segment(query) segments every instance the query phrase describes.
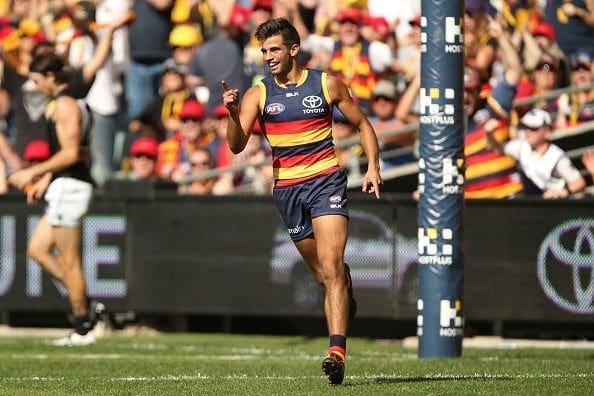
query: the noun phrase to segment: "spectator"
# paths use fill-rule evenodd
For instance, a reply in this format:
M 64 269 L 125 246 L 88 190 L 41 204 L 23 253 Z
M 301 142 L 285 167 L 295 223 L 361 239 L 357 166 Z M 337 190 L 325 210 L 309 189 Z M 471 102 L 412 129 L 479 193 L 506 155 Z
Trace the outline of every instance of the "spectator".
M 569 62 L 565 53 L 561 49 L 557 43 L 555 30 L 553 26 L 545 21 L 540 20 L 532 30 L 526 29 L 522 33 L 524 69 L 529 72 L 533 72 L 539 64 L 544 52 L 554 58 L 559 68 L 559 72 L 558 85 L 562 87 L 569 85 Z
M 235 181 L 236 187 L 235 191 L 244 193 L 260 195 L 264 194 L 268 195 L 272 194 L 273 183 L 274 181 L 273 174 L 273 170 L 270 158 L 272 154 L 270 147 L 264 139 L 260 129 L 254 128 L 244 150 L 240 153 L 234 156 L 234 165 L 240 165 L 244 166 L 243 172 L 239 174 Z
M 212 142 L 209 146 L 214 162 L 214 168 L 223 168 L 232 166 L 235 159 L 233 154 L 229 148 L 227 137 L 227 127 L 229 120 L 229 112 L 224 104 L 220 104 L 214 111 L 214 118 L 211 119 L 212 127 L 216 132 L 216 140 Z M 220 175 L 212 193 L 215 195 L 220 195 L 229 194 L 233 191 L 234 187 L 235 176 L 233 172 L 225 172 Z
M 497 141 L 502 142 L 508 139 L 507 121 L 516 91 L 516 86 L 523 71 L 520 59 L 507 34 L 499 22 L 491 20 L 489 26 L 490 34 L 496 39 L 501 50 L 502 61 L 505 66 L 505 72 L 504 77 L 494 89 L 488 94 L 481 95 L 481 84 L 477 71 L 467 67 L 464 76 L 464 110 L 468 119 L 465 140 L 466 171 L 465 176 L 466 183 L 465 190 L 465 198 L 500 198 L 513 197 L 522 191 L 522 183 L 513 158 L 489 151 L 485 132 L 491 133 Z
M 223 93 L 220 81 L 225 80 L 234 86 L 243 87 L 243 75 L 242 50 L 239 46 L 233 35 L 237 33 L 236 27 L 232 26 L 225 26 L 220 28 L 219 33 L 213 37 L 204 42 L 196 52 L 191 61 L 189 75 L 187 79 L 189 85 L 191 89 L 201 86 L 207 88 L 206 95 L 195 94 L 202 103 L 207 103 L 207 109 L 208 115 L 212 115 L 215 109 L 220 102 Z
M 556 128 L 562 128 L 569 126 L 574 126 L 580 123 L 594 120 L 594 89 L 589 89 L 569 94 L 565 93 L 559 96 L 558 101 L 558 111 L 556 119 Z M 592 67 L 593 55 L 586 51 L 582 50 L 575 53 L 570 56 L 571 64 L 571 81 L 573 86 L 578 87 L 587 87 L 594 82 L 594 77 Z
M 203 105 L 194 98 L 190 96 L 183 104 L 179 114 L 180 121 L 179 130 L 173 134 L 170 138 L 161 143 L 159 147 L 159 155 L 157 165 L 157 171 L 162 178 L 167 179 L 172 179 L 174 171 L 179 179 L 182 174 L 188 174 L 191 169 L 189 162 L 190 153 L 199 148 L 206 148 L 212 143 L 215 138 L 212 133 L 206 133 L 203 129 L 203 123 L 206 118 L 206 110 Z
M 590 0 L 547 0 L 545 10 L 545 18 L 555 29 L 557 36 L 557 41 L 560 47 L 565 54 L 571 54 L 581 49 L 586 49 L 594 53 L 594 3 Z
M 361 29 L 361 35 L 367 42 L 378 41 L 383 42 L 389 45 L 389 47 L 394 51 L 399 47 L 395 37 L 393 29 L 385 18 L 381 16 L 372 17 L 368 15 L 364 17 L 364 23 Z
M 560 77 L 558 59 L 547 53 L 542 53 L 538 63 L 534 70 L 530 74 L 530 80 L 534 87 L 534 95 L 545 95 L 550 93 L 557 88 Z M 542 108 L 551 113 L 556 113 L 557 109 L 557 99 L 554 97 L 550 97 L 541 99 L 532 106 Z
M 125 138 L 126 122 L 122 106 L 124 93 L 122 83 L 128 63 L 129 55 L 127 32 L 127 27 L 112 32 L 105 29 L 96 29 L 95 34 L 101 39 L 105 34 L 112 37 L 110 43 L 111 50 L 102 66 L 97 70 L 94 80 L 86 97 L 93 119 L 91 147 L 91 156 L 92 162 L 91 173 L 95 182 L 101 186 L 112 177 L 115 170 L 119 168 L 123 150 L 123 139 L 117 138 Z M 129 17 L 129 9 L 126 3 L 119 0 L 101 0 L 96 2 L 96 11 L 95 16 L 98 26 L 108 26 L 112 21 Z M 125 19 L 128 24 L 130 19 Z
M 406 125 L 406 120 L 402 120 L 396 115 L 396 111 L 398 104 L 398 96 L 396 86 L 390 80 L 379 80 L 375 85 L 372 91 L 371 114 L 369 120 L 377 133 L 380 146 L 380 153 L 384 154 L 388 151 L 395 150 L 399 148 L 412 145 L 415 140 L 415 132 L 408 132 L 387 136 L 382 132 L 388 132 L 396 130 Z M 382 155 L 380 158 L 380 164 L 384 169 L 414 160 L 413 156 L 410 154 L 390 155 Z
M 401 39 L 397 51 L 397 57 L 401 65 L 402 72 L 398 77 L 398 91 L 402 93 L 415 74 L 420 74 L 421 54 L 421 17 L 420 14 L 408 21 L 410 28 L 408 35 L 405 39 Z
M 181 174 L 179 181 L 174 173 L 173 180 L 180 182 L 182 178 L 187 177 L 192 178 L 200 175 L 214 168 L 214 164 L 213 159 L 209 151 L 205 149 L 196 149 L 190 154 L 189 159 L 190 170 L 188 174 Z M 178 192 L 181 195 L 206 195 L 211 194 L 218 178 L 215 176 L 204 179 L 197 178 L 188 183 L 183 183 L 179 185 Z
M 74 28 L 73 35 L 68 44 L 68 56 L 67 60 L 69 65 L 75 68 L 80 68 L 92 58 L 94 53 L 97 40 L 95 32 L 91 30 L 91 26 L 95 21 L 96 8 L 94 3 L 86 0 L 82 0 L 73 5 L 70 11 L 70 15 Z
M 336 143 L 358 136 L 357 129 L 344 115 L 341 111 L 335 108 L 333 111 L 333 115 L 332 134 L 333 138 Z M 356 164 L 357 171 L 360 171 L 359 166 L 360 158 L 364 157 L 365 153 L 361 144 L 357 143 L 346 147 L 341 147 L 337 146 L 335 150 L 337 155 L 339 165 L 348 171 L 352 170 L 353 165 Z
M 302 40 L 301 45 L 302 49 L 311 53 L 317 53 L 321 51 L 332 55 L 328 68 L 328 72 L 335 75 L 347 85 L 358 104 L 365 112 L 369 113 L 373 87 L 380 74 L 389 75 L 403 73 L 404 71 L 398 60 L 393 57 L 392 51 L 387 44 L 377 41 L 368 42 L 362 39 L 360 32 L 360 28 L 363 22 L 363 13 L 358 8 L 350 7 L 339 12 L 337 19 L 339 26 L 338 40 L 328 37 L 311 34 Z M 307 31 L 301 28 L 300 35 L 308 35 Z
M 478 72 L 481 82 L 487 81 L 491 74 L 491 68 L 496 57 L 497 41 L 489 34 L 489 11 L 488 6 L 480 1 L 467 1 L 465 9 L 464 20 L 465 64 Z
M 37 90 L 33 81 L 29 79 L 28 74 L 29 64 L 23 64 L 20 72 L 13 68 L 11 64 L 4 63 L 2 83 L 1 87 L 2 91 L 9 94 L 1 98 L 9 99 L 9 103 L 1 105 L 10 108 L 12 117 L 9 121 L 9 126 L 13 128 L 14 148 L 18 155 L 22 157 L 25 146 L 31 141 L 37 139 L 47 139 L 46 132 L 46 121 L 43 116 L 48 100 Z M 82 68 L 74 68 L 70 74 L 71 78 L 67 87 L 65 93 L 77 99 L 86 97 L 98 71 L 105 62 L 111 51 L 111 40 L 116 31 L 130 21 L 130 15 L 122 15 L 103 27 L 104 32 L 101 36 L 91 60 L 84 64 Z M 43 42 L 33 46 L 32 53 L 23 59 L 27 59 L 33 56 L 48 56 L 55 52 L 55 48 L 51 43 Z
M 156 163 L 159 150 L 159 144 L 156 138 L 152 137 L 139 137 L 132 142 L 129 152 L 131 159 L 132 170 L 129 174 L 125 174 L 125 179 L 130 180 L 154 180 L 158 178 L 158 175 L 156 171 Z
M 171 137 L 180 127 L 179 113 L 185 101 L 191 96 L 191 92 L 185 81 L 188 71 L 188 67 L 178 64 L 174 59 L 170 58 L 163 63 L 161 71 L 159 95 L 151 100 L 141 114 L 129 124 L 129 129 L 132 133 L 136 133 L 145 126 L 152 128 L 156 133 L 156 137 L 161 141 Z
M 511 140 L 502 144 L 494 143 L 494 150 L 503 152 L 519 161 L 524 187 L 524 194 L 529 195 L 539 195 L 546 199 L 564 198 L 581 191 L 585 188 L 586 184 L 578 169 L 574 166 L 561 148 L 553 144 L 549 140 L 552 128 L 552 118 L 547 111 L 540 109 L 532 109 L 521 118 L 521 127 L 524 131 L 524 137 Z
M 189 68 L 193 56 L 199 46 L 203 41 L 202 35 L 199 29 L 194 25 L 187 23 L 175 25 L 169 35 L 169 44 L 172 49 L 172 53 L 171 57 L 179 64 Z
M 136 20 L 130 25 L 128 33 L 130 50 L 129 66 L 125 81 L 125 90 L 128 120 L 132 120 L 136 118 L 158 93 L 157 77 L 161 72 L 161 65 L 172 54 L 168 43 L 169 35 L 172 28 L 170 14 L 174 0 L 133 0 L 133 10 L 136 15 Z

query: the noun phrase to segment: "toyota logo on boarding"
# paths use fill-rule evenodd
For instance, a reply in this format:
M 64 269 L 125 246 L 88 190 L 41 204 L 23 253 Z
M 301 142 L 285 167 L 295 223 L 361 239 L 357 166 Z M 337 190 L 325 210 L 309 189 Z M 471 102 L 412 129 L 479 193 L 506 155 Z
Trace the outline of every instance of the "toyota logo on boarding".
M 312 109 L 320 107 L 322 104 L 322 98 L 316 95 L 312 95 L 305 97 L 302 101 L 303 106 L 307 108 Z
M 537 266 L 537 276 L 543 290 L 547 297 L 557 306 L 572 313 L 579 314 L 594 314 L 594 219 L 583 218 L 571 220 L 563 223 L 552 230 L 547 236 L 541 245 L 538 255 Z M 564 285 L 554 284 L 551 280 L 551 272 L 565 270 L 568 284 Z

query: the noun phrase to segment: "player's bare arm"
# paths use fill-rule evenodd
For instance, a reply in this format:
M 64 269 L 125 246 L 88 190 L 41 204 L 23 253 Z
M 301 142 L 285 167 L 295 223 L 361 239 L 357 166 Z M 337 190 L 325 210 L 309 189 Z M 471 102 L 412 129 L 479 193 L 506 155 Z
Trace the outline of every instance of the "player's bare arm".
M 52 115 L 61 149 L 47 160 L 40 163 L 16 172 L 10 176 L 9 182 L 17 188 L 22 189 L 26 186 L 31 183 L 33 179 L 49 172 L 55 172 L 75 163 L 80 160 L 80 141 L 81 131 L 80 127 L 81 117 L 81 112 L 79 106 L 73 98 L 67 97 L 62 97 L 57 100 L 55 109 Z
M 240 105 L 239 90 L 230 88 L 226 82 L 222 80 L 223 90 L 223 103 L 229 111 L 230 115 L 227 130 L 227 136 L 230 149 L 234 154 L 240 153 L 245 147 L 249 139 L 253 125 L 260 113 L 259 105 L 260 91 L 259 86 L 252 86 L 245 94 Z
M 362 191 L 370 194 L 374 194 L 376 198 L 380 198 L 380 185 L 384 183 L 380 175 L 379 156 L 379 148 L 376 134 L 372 126 L 367 118 L 360 108 L 353 100 L 345 85 L 338 78 L 331 76 L 327 76 L 327 85 L 333 104 L 337 106 L 347 119 L 356 126 L 360 133 L 360 140 L 368 160 L 368 166 L 367 171 L 363 178 L 362 185 Z

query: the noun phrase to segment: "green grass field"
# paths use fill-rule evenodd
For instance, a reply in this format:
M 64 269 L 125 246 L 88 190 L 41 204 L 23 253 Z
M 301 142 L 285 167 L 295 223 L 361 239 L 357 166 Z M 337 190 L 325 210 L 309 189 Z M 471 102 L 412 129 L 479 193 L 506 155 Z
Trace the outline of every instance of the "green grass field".
M 319 367 L 328 341 L 324 338 L 250 336 L 211 334 L 165 334 L 134 336 L 117 333 L 91 346 L 81 347 L 55 347 L 50 344 L 51 339 L 35 337 L 0 337 L 0 395 L 40 394 L 221 395 L 298 395 L 333 394 L 368 395 L 419 394 L 451 395 L 470 394 L 594 395 L 594 349 L 465 349 L 461 358 L 422 360 L 417 358 L 415 349 L 405 349 L 399 342 L 382 342 L 357 338 L 349 338 L 349 353 L 345 383 L 339 387 L 328 388 Z

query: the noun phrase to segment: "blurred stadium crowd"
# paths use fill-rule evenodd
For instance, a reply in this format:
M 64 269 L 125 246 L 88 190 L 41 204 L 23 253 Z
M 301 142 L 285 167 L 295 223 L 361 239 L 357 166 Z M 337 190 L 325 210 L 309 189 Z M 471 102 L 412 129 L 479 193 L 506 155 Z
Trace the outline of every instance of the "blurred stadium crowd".
M 44 114 L 47 101 L 28 77 L 28 66 L 35 55 L 48 50 L 62 55 L 73 71 L 69 94 L 83 100 L 92 119 L 90 164 L 93 178 L 99 188 L 114 180 L 163 180 L 177 182 L 179 194 L 269 194 L 273 183 L 269 149 L 257 123 L 247 151 L 233 156 L 226 144 L 227 109 L 221 104 L 221 79 L 243 92 L 268 72 L 253 34 L 259 24 L 272 17 L 289 17 L 301 33 L 302 64 L 327 71 L 342 78 L 379 133 L 383 172 L 416 162 L 419 114 L 420 62 L 422 36 L 421 0 L 0 0 L 0 42 L 2 66 L 0 70 L 0 194 L 11 191 L 6 179 L 11 172 L 49 157 Z M 542 134 L 548 148 L 550 136 L 594 121 L 594 1 L 590 0 L 466 0 L 464 17 L 465 107 L 470 126 L 466 138 L 467 176 L 472 182 L 468 198 L 505 198 L 537 193 L 551 199 L 584 192 L 594 170 L 594 147 L 582 143 L 567 164 L 556 166 L 565 153 L 547 159 L 538 176 L 557 186 L 555 192 L 545 196 L 548 185 L 527 188 L 528 173 L 519 154 L 514 157 L 506 142 L 525 139 L 526 130 L 548 129 Z M 354 174 L 364 159 L 353 128 L 339 112 L 334 113 L 335 132 L 340 163 Z M 545 109 L 550 118 L 529 113 L 532 108 Z M 593 125 L 578 131 L 578 135 L 592 133 Z M 505 96 L 501 87 L 506 84 L 512 87 Z

